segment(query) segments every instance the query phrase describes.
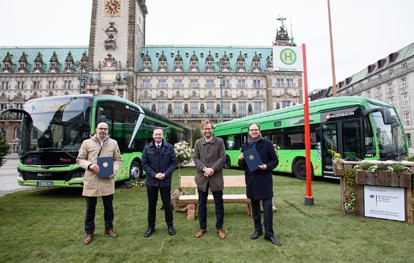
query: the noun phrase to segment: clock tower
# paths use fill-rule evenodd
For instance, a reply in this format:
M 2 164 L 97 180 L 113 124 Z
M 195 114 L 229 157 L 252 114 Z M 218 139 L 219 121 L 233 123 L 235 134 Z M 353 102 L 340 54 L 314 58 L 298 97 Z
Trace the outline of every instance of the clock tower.
M 147 13 L 146 0 L 93 0 L 91 23 L 89 48 L 87 69 L 83 69 L 87 78 L 85 81 L 87 93 L 102 94 L 111 94 L 119 96 L 135 102 L 136 100 L 136 70 L 141 48 L 145 45 L 145 21 Z

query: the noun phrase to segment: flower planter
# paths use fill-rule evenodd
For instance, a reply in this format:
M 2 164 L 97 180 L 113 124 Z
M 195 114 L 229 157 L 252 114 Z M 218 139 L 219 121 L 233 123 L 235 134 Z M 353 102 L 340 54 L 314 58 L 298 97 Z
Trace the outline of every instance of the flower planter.
M 338 162 L 333 164 L 333 171 L 336 176 L 343 176 L 344 174 L 344 166 L 342 162 Z
M 411 185 L 411 173 L 409 172 L 403 172 L 399 173 L 399 187 L 407 188 L 408 187 Z
M 399 185 L 399 178 L 400 178 L 399 174 L 395 173 L 397 172 L 393 172 L 391 173 L 390 186 L 393 187 L 398 187 Z
M 345 163 L 344 165 L 343 163 L 343 168 L 344 170 L 349 169 L 353 169 L 355 165 L 355 163 Z
M 367 172 L 365 180 L 365 185 L 376 185 L 376 174 L 368 171 L 365 172 Z
M 341 168 L 336 170 L 339 173 L 344 173 L 340 176 L 341 200 L 342 211 L 344 215 L 365 216 L 365 212 L 364 193 L 367 185 L 387 188 L 389 187 L 404 188 L 406 193 L 404 199 L 400 201 L 404 202 L 404 207 L 406 218 L 406 222 L 410 224 L 414 224 L 414 180 L 413 171 L 414 165 L 410 166 L 411 170 L 406 170 L 394 169 L 392 172 L 387 170 L 379 169 L 371 173 L 369 170 L 364 170 L 359 167 L 357 169 L 353 170 L 354 174 L 353 182 L 351 182 L 350 176 L 347 171 L 349 167 L 347 162 L 345 162 L 335 168 Z M 353 202 L 350 200 L 348 195 L 349 191 L 353 191 L 355 198 Z
M 386 171 L 377 171 L 376 181 L 376 185 L 379 186 L 389 186 L 390 184 L 390 179 L 391 175 L 390 172 Z
M 366 176 L 366 172 L 365 170 L 357 169 L 356 172 L 355 179 L 355 183 L 358 184 L 363 185 L 365 184 Z

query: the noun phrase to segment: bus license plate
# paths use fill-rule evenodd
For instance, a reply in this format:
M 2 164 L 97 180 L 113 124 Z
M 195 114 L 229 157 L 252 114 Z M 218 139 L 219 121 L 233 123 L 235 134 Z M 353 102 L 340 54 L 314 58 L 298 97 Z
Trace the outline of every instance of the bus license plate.
M 49 187 L 53 186 L 53 182 L 37 182 L 37 186 L 42 187 Z

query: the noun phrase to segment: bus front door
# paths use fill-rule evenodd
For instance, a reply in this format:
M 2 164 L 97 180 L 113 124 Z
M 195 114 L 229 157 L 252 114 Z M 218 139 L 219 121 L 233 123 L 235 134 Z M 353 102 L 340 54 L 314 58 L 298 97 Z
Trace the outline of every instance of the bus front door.
M 321 144 L 322 156 L 322 167 L 323 175 L 326 176 L 333 176 L 332 157 L 334 153 L 338 153 L 338 124 L 336 123 L 328 123 L 330 124 L 325 123 L 322 127 L 322 140 Z
M 340 154 L 342 159 L 355 160 L 363 159 L 362 138 L 362 129 L 361 122 L 359 119 L 355 120 L 343 120 L 336 122 L 324 123 L 322 127 L 322 141 L 321 145 L 322 151 L 322 167 L 324 176 L 333 176 L 332 158 L 334 154 Z

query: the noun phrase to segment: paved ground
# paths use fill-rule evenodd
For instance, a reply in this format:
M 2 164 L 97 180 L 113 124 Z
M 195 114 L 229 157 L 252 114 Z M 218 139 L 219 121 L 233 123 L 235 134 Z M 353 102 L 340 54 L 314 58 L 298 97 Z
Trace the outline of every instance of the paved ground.
M 6 161 L 4 165 L 0 167 L 0 196 L 17 191 L 26 190 L 30 189 L 33 187 L 23 186 L 19 186 L 16 179 L 17 175 L 17 165 L 18 159 L 17 154 L 10 154 L 5 157 Z M 184 166 L 194 166 L 194 163 L 192 161 L 188 164 Z
M 5 157 L 6 162 L 0 168 L 0 196 L 2 196 L 9 193 L 17 191 L 30 189 L 30 187 L 24 186 L 19 186 L 16 179 L 17 175 L 17 154 L 12 154 Z

